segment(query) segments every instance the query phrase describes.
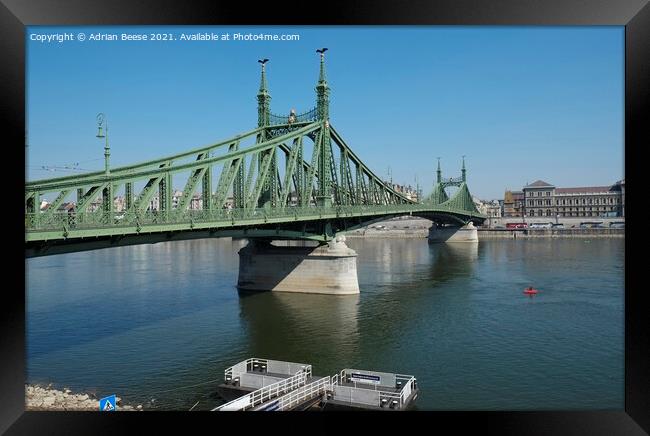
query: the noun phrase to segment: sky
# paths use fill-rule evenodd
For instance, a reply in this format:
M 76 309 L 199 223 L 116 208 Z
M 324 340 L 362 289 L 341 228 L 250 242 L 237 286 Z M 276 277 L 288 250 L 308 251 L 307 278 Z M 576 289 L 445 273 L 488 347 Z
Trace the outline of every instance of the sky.
M 26 174 L 28 181 L 103 169 L 103 141 L 97 138 L 96 114 L 103 112 L 108 120 L 112 167 L 165 156 L 224 140 L 257 127 L 258 59 L 268 58 L 267 71 L 272 113 L 284 115 L 293 107 L 300 113 L 315 106 L 319 61 L 316 48 L 326 47 L 327 80 L 331 89 L 330 122 L 367 166 L 386 179 L 389 171 L 395 183 L 416 185 L 416 177 L 425 194 L 431 193 L 439 156 L 444 177 L 459 177 L 462 158 L 465 154 L 468 184 L 472 194 L 481 199 L 502 199 L 506 189 L 518 190 L 527 183 L 540 179 L 560 187 L 609 185 L 624 177 L 624 26 L 555 27 L 473 26 L 256 26 L 29 26 L 27 30 L 27 125 Z M 299 34 L 298 41 L 232 40 L 235 34 Z M 175 41 L 121 41 L 121 34 L 171 34 Z M 204 41 L 179 40 L 181 33 L 230 34 L 230 40 Z M 91 41 L 88 36 L 99 33 L 118 34 L 119 41 Z M 46 35 L 70 33 L 74 39 L 60 42 Z M 78 164 L 75 171 L 61 168 Z

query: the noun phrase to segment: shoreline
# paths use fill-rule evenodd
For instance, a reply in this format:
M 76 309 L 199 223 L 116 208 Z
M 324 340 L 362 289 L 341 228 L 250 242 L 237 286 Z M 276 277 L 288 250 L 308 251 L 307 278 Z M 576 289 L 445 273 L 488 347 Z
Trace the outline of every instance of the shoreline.
M 92 394 L 80 393 L 73 393 L 69 388 L 63 388 L 63 390 L 52 388 L 52 383 L 46 386 L 25 383 L 25 411 L 99 411 L 99 398 Z M 116 411 L 143 411 L 142 405 L 125 405 L 120 397 L 116 397 Z
M 578 239 L 583 238 L 625 238 L 625 228 L 619 228 L 614 229 L 608 228 L 596 229 L 598 228 L 576 229 L 520 229 L 516 230 L 504 229 L 484 229 L 478 228 L 478 239 L 526 239 L 549 238 L 553 239 L 557 238 L 570 239 L 574 238 Z
M 625 228 L 579 228 L 547 229 L 514 229 L 478 227 L 477 232 L 479 240 L 506 239 L 561 238 L 625 238 Z M 427 238 L 432 222 L 424 218 L 406 216 L 398 218 L 380 221 L 365 227 L 342 233 L 352 239 L 357 238 L 416 239 Z M 577 224 L 569 219 L 565 219 L 567 226 Z M 613 218 L 609 221 L 620 220 L 622 218 Z

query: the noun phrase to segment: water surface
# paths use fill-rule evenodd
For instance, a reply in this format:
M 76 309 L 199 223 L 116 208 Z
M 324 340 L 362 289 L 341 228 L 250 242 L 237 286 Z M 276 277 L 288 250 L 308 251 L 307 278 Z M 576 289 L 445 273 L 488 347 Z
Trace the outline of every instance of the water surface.
M 241 293 L 237 291 L 238 251 L 247 241 L 225 239 L 185 241 L 117 248 L 31 259 L 27 260 L 27 381 L 92 392 L 100 396 L 116 394 L 127 401 L 151 408 L 187 410 L 199 400 L 195 409 L 211 409 L 220 402 L 213 394 L 225 368 L 250 356 L 311 363 L 316 375 L 331 375 L 346 367 L 416 375 L 421 391 L 417 408 L 429 410 L 519 410 L 624 409 L 624 241 L 620 239 L 487 240 L 476 244 L 428 244 L 425 239 L 348 239 L 348 245 L 357 251 L 360 295 L 350 296 L 268 293 Z M 530 284 L 542 292 L 531 299 L 521 293 Z

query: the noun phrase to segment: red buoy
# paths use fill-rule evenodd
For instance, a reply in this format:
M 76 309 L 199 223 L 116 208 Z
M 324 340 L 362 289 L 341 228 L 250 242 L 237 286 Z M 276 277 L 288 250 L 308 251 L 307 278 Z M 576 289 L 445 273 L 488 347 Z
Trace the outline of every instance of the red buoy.
M 531 286 L 523 291 L 523 293 L 531 296 L 536 295 L 538 292 L 538 290 L 534 289 Z

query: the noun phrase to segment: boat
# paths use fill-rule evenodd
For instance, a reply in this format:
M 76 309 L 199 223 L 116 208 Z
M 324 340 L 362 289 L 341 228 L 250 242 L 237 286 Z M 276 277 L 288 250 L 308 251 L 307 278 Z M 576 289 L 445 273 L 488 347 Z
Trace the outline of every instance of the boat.
M 531 295 L 529 296 L 536 295 L 538 292 L 538 290 L 534 289 L 531 286 L 523 291 L 524 294 Z

